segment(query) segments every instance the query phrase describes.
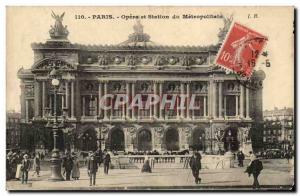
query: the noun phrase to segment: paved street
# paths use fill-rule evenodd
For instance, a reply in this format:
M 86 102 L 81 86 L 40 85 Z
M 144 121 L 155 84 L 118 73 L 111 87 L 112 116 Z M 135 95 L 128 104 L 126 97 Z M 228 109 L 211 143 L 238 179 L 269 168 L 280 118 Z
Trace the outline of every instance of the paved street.
M 137 169 L 111 169 L 109 175 L 103 175 L 103 168 L 100 169 L 97 175 L 96 187 L 89 187 L 89 181 L 86 168 L 81 168 L 81 176 L 79 181 L 48 182 L 50 171 L 42 171 L 41 177 L 32 177 L 32 170 L 30 173 L 30 180 L 27 185 L 23 185 L 18 181 L 7 181 L 7 190 L 55 190 L 70 190 L 74 189 L 81 190 L 125 189 L 129 190 L 136 189 L 166 189 L 170 188 L 183 189 L 203 189 L 207 190 L 212 189 L 240 189 L 244 190 L 251 189 L 253 178 L 249 178 L 244 172 L 245 168 L 237 168 L 221 170 L 201 170 L 200 176 L 201 174 L 202 181 L 200 185 L 195 185 L 189 169 L 170 169 L 168 168 L 154 169 L 152 173 L 142 173 Z M 264 160 L 264 169 L 259 179 L 263 189 L 274 188 L 278 189 L 282 188 L 287 189 L 287 185 L 293 185 L 293 179 L 290 174 L 291 164 L 287 164 L 287 160 Z

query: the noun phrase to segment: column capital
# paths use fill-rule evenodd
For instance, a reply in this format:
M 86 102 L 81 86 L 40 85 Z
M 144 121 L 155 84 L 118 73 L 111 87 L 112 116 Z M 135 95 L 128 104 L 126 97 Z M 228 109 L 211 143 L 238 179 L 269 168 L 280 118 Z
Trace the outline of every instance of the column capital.
M 187 84 L 191 84 L 192 81 L 190 80 L 186 81 L 182 81 L 181 83 Z
M 167 81 L 161 80 L 157 80 L 155 81 L 159 84 L 162 84 L 166 82 Z
M 215 79 L 214 82 L 219 83 L 223 83 L 225 81 L 221 79 Z
M 99 81 L 98 79 L 99 83 L 108 83 L 110 81 L 106 79 L 99 79 Z
M 163 82 L 164 81 L 158 80 L 153 80 L 153 83 L 158 84 Z
M 124 82 L 129 83 L 130 83 L 134 84 L 138 82 L 135 80 L 128 80 Z

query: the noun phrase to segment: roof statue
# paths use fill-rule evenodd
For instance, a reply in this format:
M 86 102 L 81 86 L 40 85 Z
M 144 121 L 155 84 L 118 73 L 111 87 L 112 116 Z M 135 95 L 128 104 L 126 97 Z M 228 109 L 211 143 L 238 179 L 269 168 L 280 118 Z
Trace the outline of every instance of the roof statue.
M 143 46 L 156 45 L 151 41 L 150 40 L 150 36 L 147 34 L 143 32 L 143 26 L 140 21 L 141 20 L 137 20 L 135 25 L 133 27 L 134 33 L 133 33 L 129 35 L 127 40 L 119 44 L 119 45 L 134 46 Z
M 140 21 L 141 20 L 137 20 L 137 22 L 133 27 L 135 35 L 136 34 L 143 34 L 143 26 Z
M 67 26 L 63 26 L 62 22 L 65 14 L 65 12 L 59 16 L 52 11 L 51 17 L 55 19 L 55 21 L 54 28 L 51 24 L 51 30 L 50 28 L 49 32 L 51 39 L 67 39 L 67 37 L 69 33 L 68 29 L 67 31 Z
M 218 34 L 219 39 L 219 43 L 222 43 L 224 40 L 233 20 L 233 15 L 232 15 L 229 17 L 227 17 L 222 14 L 223 18 L 224 25 L 222 29 L 221 27 L 220 30 Z

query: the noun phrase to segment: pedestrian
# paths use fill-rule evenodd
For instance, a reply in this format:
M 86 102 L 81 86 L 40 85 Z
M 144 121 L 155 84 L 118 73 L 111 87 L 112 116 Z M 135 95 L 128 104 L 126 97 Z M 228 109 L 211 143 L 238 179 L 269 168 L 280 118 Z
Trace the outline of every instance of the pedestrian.
M 65 170 L 66 178 L 67 182 L 68 181 L 70 180 L 71 172 L 73 168 L 73 161 L 69 152 L 68 154 L 67 152 L 66 156 L 63 161 L 63 166 Z
M 96 174 L 98 170 L 97 160 L 95 159 L 95 155 L 92 153 L 91 153 L 87 163 L 88 173 L 90 180 L 90 186 L 94 185 L 95 187 L 96 181 Z
M 104 174 L 106 174 L 107 176 L 108 173 L 111 160 L 110 154 L 105 150 L 103 151 L 105 151 L 104 160 Z
M 38 178 L 40 175 L 39 176 L 40 172 L 40 159 L 38 154 L 37 153 L 33 160 L 33 167 L 34 171 L 32 175 L 33 176 L 34 176 L 36 172 Z
M 155 166 L 155 158 L 151 156 L 152 157 L 149 157 L 150 166 L 153 170 Z
M 41 160 L 44 160 L 45 154 L 44 156 L 44 152 L 42 152 L 41 154 L 41 158 L 40 156 Z
M 74 154 L 73 159 L 73 165 L 72 174 L 72 178 L 75 180 L 79 180 L 80 174 L 80 168 L 79 170 L 80 166 L 79 161 L 76 154 L 75 156 Z
M 22 180 L 22 184 L 25 184 L 23 183 L 27 184 L 28 178 L 28 173 L 30 169 L 31 165 L 31 163 L 29 159 L 28 160 L 28 156 L 26 153 L 23 157 L 23 159 L 21 163 Z
M 100 167 L 100 166 L 103 161 L 103 153 L 101 149 L 99 147 L 97 151 L 96 152 L 96 156 L 95 154 L 97 162 L 99 167 Z
M 238 165 L 239 167 L 243 167 L 243 162 L 245 158 L 245 157 L 242 151 L 240 150 L 237 154 L 238 161 Z
M 12 177 L 11 162 L 11 160 L 12 154 L 7 154 L 6 163 L 6 180 L 10 180 Z
M 249 178 L 250 177 L 252 173 L 254 179 L 253 184 L 253 189 L 255 189 L 259 188 L 260 184 L 259 186 L 258 175 L 259 177 L 260 173 L 263 169 L 263 165 L 261 161 L 255 157 L 253 157 L 253 161 L 251 161 L 251 163 L 247 168 L 245 172 L 248 173 Z
M 150 165 L 149 157 L 147 155 L 145 158 L 145 161 L 142 167 L 142 168 L 141 172 L 144 173 L 144 172 L 149 173 L 153 172 L 152 171 Z
M 287 160 L 287 162 L 288 164 L 291 157 L 290 153 L 288 151 L 285 153 L 285 157 Z
M 23 157 L 24 155 L 20 153 L 13 153 L 15 154 L 12 161 L 13 166 L 14 178 L 18 180 L 22 178 L 22 173 L 21 169 Z
M 201 178 L 199 176 L 199 172 L 201 168 L 201 155 L 196 151 L 194 151 L 189 163 L 190 167 L 192 171 L 192 173 L 195 179 L 195 183 L 198 184 L 201 182 Z

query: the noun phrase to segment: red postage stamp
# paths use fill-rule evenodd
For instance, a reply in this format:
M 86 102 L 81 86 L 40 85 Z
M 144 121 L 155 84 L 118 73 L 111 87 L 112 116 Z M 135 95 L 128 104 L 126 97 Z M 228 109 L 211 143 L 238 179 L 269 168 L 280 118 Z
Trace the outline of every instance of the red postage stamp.
M 233 71 L 233 72 L 238 74 L 243 77 L 247 77 L 247 78 L 251 77 L 253 70 L 256 64 L 257 59 L 263 48 L 267 40 L 267 37 L 260 34 L 244 26 L 237 23 L 234 23 L 225 40 L 222 47 L 217 56 L 216 60 L 216 64 L 227 70 Z

